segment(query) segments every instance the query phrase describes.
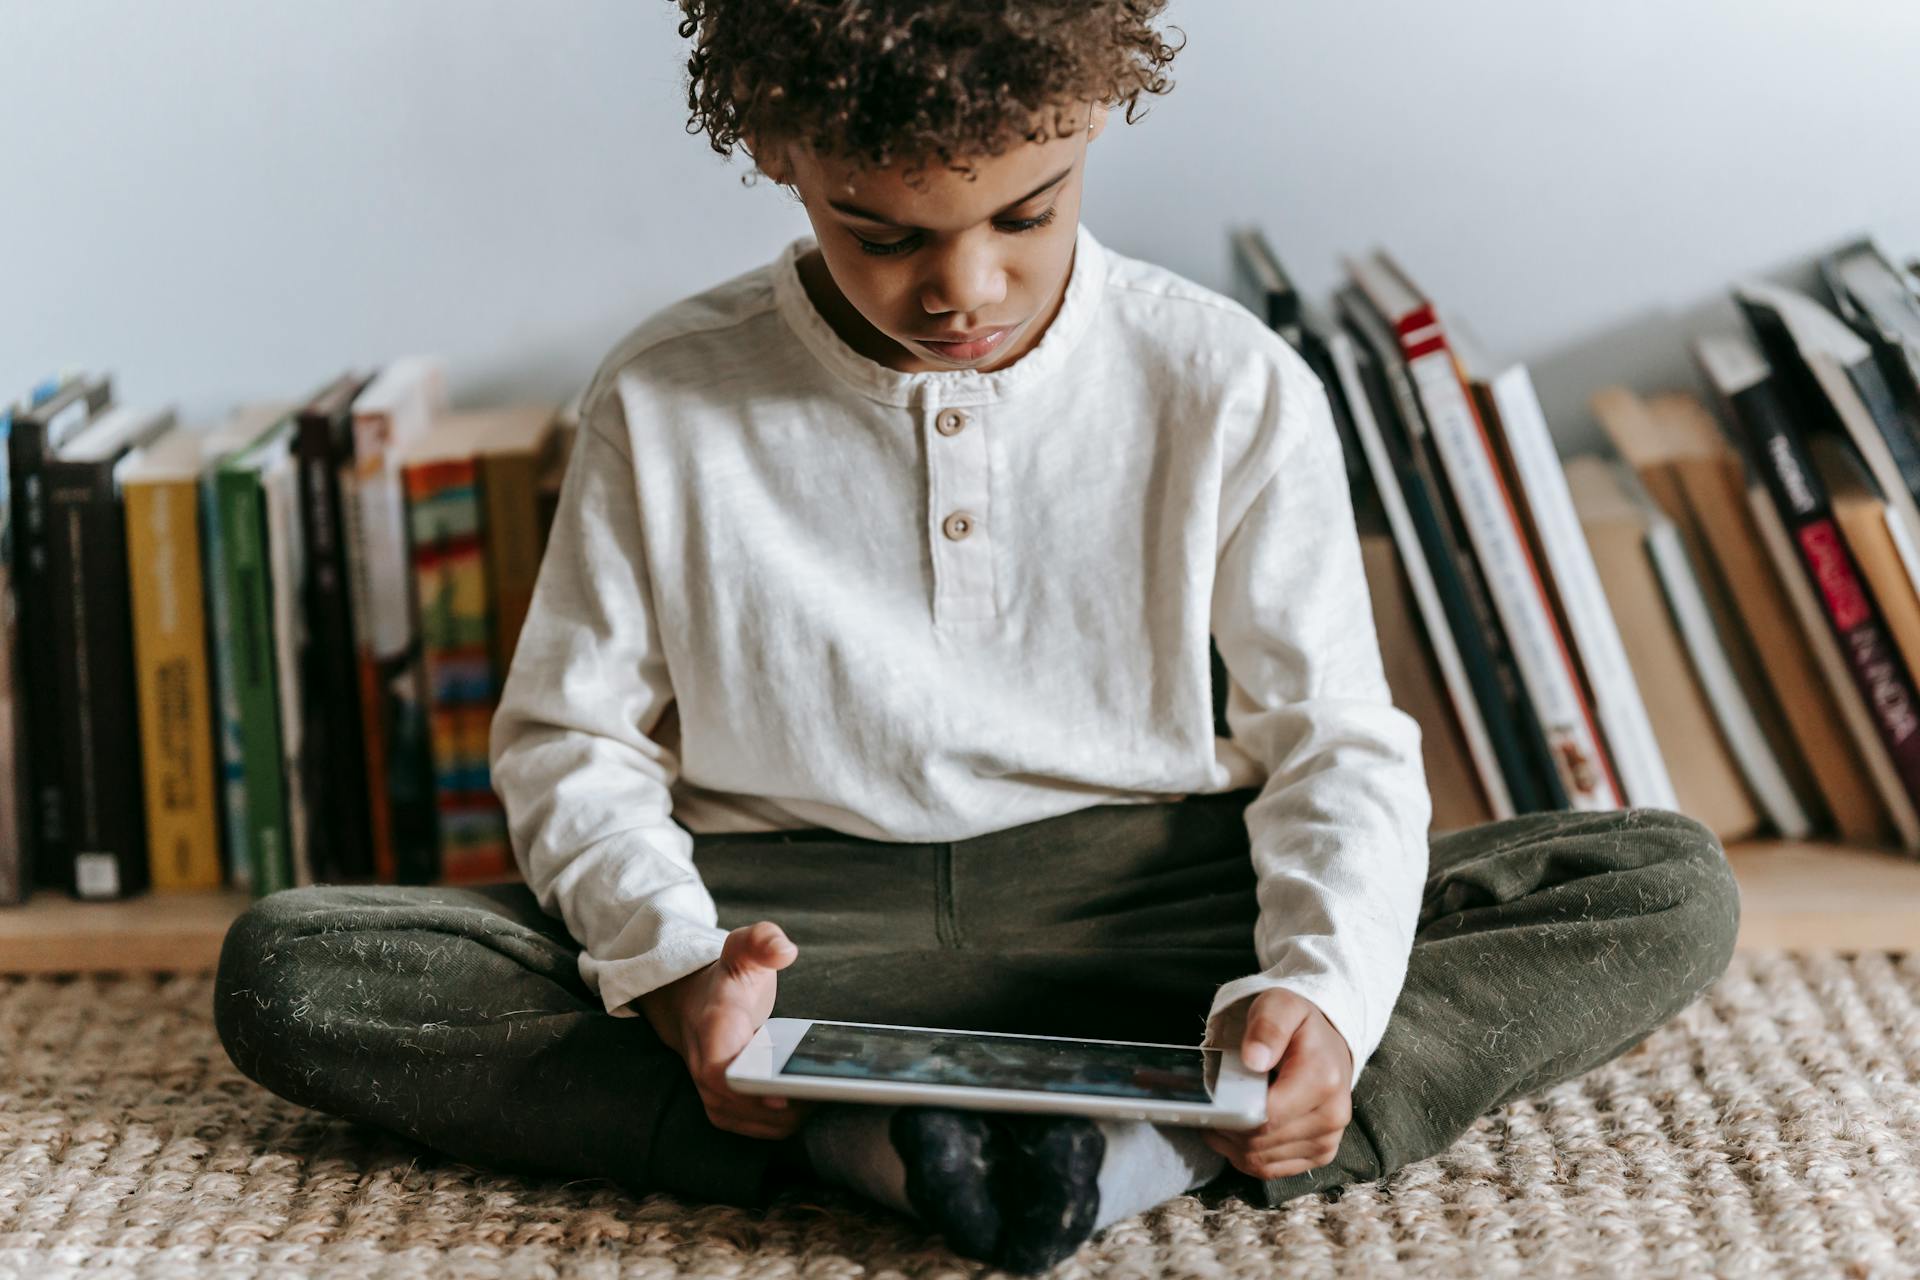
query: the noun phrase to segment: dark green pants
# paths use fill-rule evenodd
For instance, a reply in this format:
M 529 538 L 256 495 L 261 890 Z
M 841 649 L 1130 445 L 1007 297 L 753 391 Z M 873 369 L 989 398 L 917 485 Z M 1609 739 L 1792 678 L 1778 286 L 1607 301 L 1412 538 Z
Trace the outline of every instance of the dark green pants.
M 220 956 L 214 1013 L 224 1046 L 241 1072 L 285 1099 L 398 1132 L 459 1160 L 531 1172 L 611 1178 L 631 1189 L 748 1205 L 765 1199 L 772 1145 L 712 1128 L 681 1063 L 642 1019 L 609 1016 L 578 977 L 575 942 L 520 886 L 310 886 L 262 897 L 232 924 Z M 1254 789 L 1148 805 L 1104 805 L 954 843 L 890 844 L 823 830 L 695 837 L 695 859 L 726 927 L 772 918 L 797 942 L 800 957 L 779 979 L 778 1015 L 1197 1043 L 1215 986 L 1258 969 L 1251 943 L 1256 908 L 1243 811 Z M 1351 1120 L 1334 1163 L 1262 1187 L 1267 1202 L 1379 1177 L 1445 1149 L 1487 1109 L 1588 1071 L 1638 1044 L 1719 978 L 1732 957 L 1739 895 L 1718 842 L 1701 823 L 1663 810 L 1529 815 L 1435 838 L 1408 975 L 1380 1047 L 1357 1081 Z

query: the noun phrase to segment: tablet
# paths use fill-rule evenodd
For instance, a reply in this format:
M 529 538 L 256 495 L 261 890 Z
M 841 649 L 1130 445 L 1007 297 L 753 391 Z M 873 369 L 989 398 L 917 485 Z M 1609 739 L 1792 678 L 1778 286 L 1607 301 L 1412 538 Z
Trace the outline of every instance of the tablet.
M 1188 1126 L 1236 1129 L 1256 1128 L 1266 1120 L 1267 1074 L 1246 1069 L 1237 1051 L 1140 1042 L 1047 1037 L 893 1025 L 775 1018 L 768 1020 L 725 1073 L 729 1085 L 740 1093 L 879 1104 L 913 1103 L 985 1110 L 1053 1113 L 1137 1119 Z

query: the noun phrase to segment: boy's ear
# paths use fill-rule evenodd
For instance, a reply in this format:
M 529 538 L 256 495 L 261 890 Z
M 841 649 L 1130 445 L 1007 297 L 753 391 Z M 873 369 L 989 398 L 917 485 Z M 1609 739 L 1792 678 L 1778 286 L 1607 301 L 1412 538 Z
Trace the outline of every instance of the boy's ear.
M 743 133 L 742 142 L 758 169 L 776 183 L 793 186 L 793 178 L 787 150 L 784 145 L 769 143 L 763 145 L 760 139 L 752 135 Z
M 1092 107 L 1089 120 L 1089 142 L 1098 137 L 1104 130 L 1109 113 L 1109 106 L 1104 103 L 1095 103 Z

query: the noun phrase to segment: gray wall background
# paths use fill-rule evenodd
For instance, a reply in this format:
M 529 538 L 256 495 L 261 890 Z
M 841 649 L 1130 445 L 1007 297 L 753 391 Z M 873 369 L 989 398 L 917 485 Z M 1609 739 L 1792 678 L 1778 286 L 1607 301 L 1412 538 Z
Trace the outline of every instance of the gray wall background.
M 744 168 L 684 132 L 684 47 L 668 0 L 342 0 L 298 6 L 249 0 L 0 0 L 0 288 L 0 384 L 10 394 L 52 366 L 76 363 L 116 370 L 123 396 L 210 419 L 243 397 L 299 395 L 342 366 L 425 349 L 449 356 L 457 402 L 571 395 L 618 337 L 654 309 L 766 260 L 808 224 L 776 186 L 741 187 Z M 1187 33 L 1172 91 L 1132 127 L 1116 120 L 1093 148 L 1084 220 L 1112 246 L 1223 288 L 1227 226 L 1258 220 L 1310 293 L 1333 287 L 1342 255 L 1382 243 L 1496 355 L 1533 361 L 1563 450 L 1593 442 L 1584 397 L 1611 379 L 1654 388 L 1691 378 L 1681 338 L 1737 274 L 1785 272 L 1854 231 L 1873 231 L 1896 253 L 1920 251 L 1920 154 L 1914 72 L 1920 65 L 1920 5 L 1889 0 L 1473 0 L 1426 6 L 1386 0 L 1173 0 L 1167 18 Z

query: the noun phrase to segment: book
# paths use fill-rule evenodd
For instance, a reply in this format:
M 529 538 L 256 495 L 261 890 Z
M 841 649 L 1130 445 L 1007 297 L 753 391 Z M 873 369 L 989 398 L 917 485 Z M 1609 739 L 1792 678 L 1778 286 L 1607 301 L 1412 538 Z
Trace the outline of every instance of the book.
M 1747 487 L 1747 502 L 1766 549 L 1779 571 L 1789 600 L 1811 639 L 1811 649 L 1835 694 L 1843 723 L 1856 743 L 1891 830 L 1890 843 L 1910 852 L 1919 852 L 1914 843 L 1914 833 L 1920 830 L 1920 818 L 1906 793 L 1893 759 L 1879 738 L 1876 717 L 1855 685 L 1851 663 L 1832 634 L 1822 601 L 1805 578 L 1798 549 L 1765 483 L 1757 478 Z
M 1907 409 L 1909 425 L 1920 402 L 1920 301 L 1913 284 L 1870 239 L 1863 239 L 1821 257 L 1821 273 L 1842 317 L 1873 349 L 1887 380 Z
M 1695 672 L 1648 542 L 1658 509 L 1636 502 L 1626 481 L 1631 474 L 1604 457 L 1584 453 L 1567 459 L 1564 471 L 1572 498 L 1652 719 L 1653 729 L 1671 768 L 1679 811 L 1706 824 L 1724 842 L 1747 837 L 1759 829 L 1760 816 Z
M 308 836 L 315 878 L 326 883 L 367 882 L 374 877 L 374 860 L 358 668 L 339 476 L 352 468 L 354 399 L 369 382 L 363 374 L 345 373 L 316 394 L 297 413 L 295 446 L 300 534 L 306 570 L 301 608 L 307 632 L 300 675 L 302 741 L 300 792 L 313 819 Z
M 1372 408 L 1379 391 L 1369 386 L 1362 362 L 1372 360 L 1345 331 L 1335 334 L 1330 348 L 1337 374 L 1353 412 L 1357 434 L 1373 480 L 1371 493 L 1398 551 L 1390 570 L 1381 556 L 1380 577 L 1402 583 L 1414 601 L 1421 634 L 1443 681 L 1461 749 L 1471 762 L 1476 783 L 1472 794 L 1491 819 L 1514 816 L 1513 801 L 1475 687 L 1456 639 L 1426 549 L 1433 536 L 1424 537 L 1402 485 L 1400 470 Z M 1431 785 L 1438 768 L 1435 752 L 1428 751 L 1428 774 L 1437 812 L 1442 803 L 1441 788 Z M 1376 632 L 1384 638 L 1390 634 L 1387 619 L 1376 618 Z M 1383 580 L 1374 589 L 1391 592 L 1395 587 Z M 1429 508 L 1421 514 L 1427 526 L 1434 521 Z M 1450 814 L 1445 822 L 1464 821 Z
M 497 679 L 504 680 L 531 604 L 545 543 L 546 528 L 541 522 L 540 486 L 560 448 L 561 438 L 549 410 L 541 409 L 538 425 L 530 415 L 526 423 L 528 438 L 524 445 L 510 440 L 503 447 L 489 441 L 480 455 L 484 553 L 492 624 L 493 660 Z
M 1326 390 L 1342 450 L 1350 487 L 1362 483 L 1366 470 L 1351 414 L 1333 366 L 1329 343 L 1334 328 L 1313 304 L 1302 296 L 1263 232 L 1248 225 L 1230 232 L 1233 295 L 1264 321 L 1302 356 Z
M 80 375 L 39 404 L 13 414 L 8 441 L 13 559 L 11 563 L 19 644 L 15 653 L 18 729 L 16 775 L 26 819 L 21 828 L 21 858 L 33 883 L 65 887 L 71 872 L 63 781 L 62 720 L 57 707 L 46 700 L 59 659 L 54 647 L 51 622 L 54 600 L 48 573 L 48 531 L 44 469 L 53 451 L 112 403 L 112 381 L 107 375 Z
M 1914 420 L 1898 402 L 1869 344 L 1828 310 L 1804 294 L 1752 280 L 1737 287 L 1735 298 L 1765 357 L 1781 379 L 1780 391 L 1806 430 L 1831 430 L 1851 440 L 1898 517 L 1893 536 L 1910 579 L 1920 584 L 1920 446 L 1916 441 Z
M 1494 611 L 1479 564 L 1472 553 L 1450 490 L 1439 480 L 1429 432 L 1396 336 L 1358 290 L 1348 285 L 1336 294 L 1336 305 L 1357 347 L 1368 358 L 1361 368 L 1374 423 L 1378 425 L 1429 564 L 1501 770 L 1502 781 L 1515 813 L 1565 809 L 1566 794 L 1552 765 L 1547 740 L 1521 685 L 1503 626 Z M 1501 812 L 1496 783 L 1483 779 L 1496 812 Z
M 139 894 L 149 886 L 149 868 L 137 726 L 128 726 L 128 711 L 136 706 L 126 534 L 120 479 L 128 460 L 174 425 L 172 409 L 111 408 L 53 450 L 43 466 L 47 520 L 47 573 L 53 607 L 47 620 L 57 660 L 49 678 L 36 691 L 59 718 L 60 772 L 69 863 L 62 887 L 81 899 L 111 899 Z
M 411 564 L 407 545 L 399 454 L 430 428 L 433 418 L 447 410 L 446 373 L 440 359 L 418 355 L 390 363 L 355 399 L 352 412 L 352 457 L 338 472 L 350 588 L 367 787 L 373 875 L 378 882 L 426 883 L 437 862 L 437 827 L 427 721 L 417 682 L 419 638 L 410 595 Z
M 1840 708 L 1747 504 L 1747 465 L 1709 409 L 1690 393 L 1663 393 L 1647 401 L 1675 473 L 1699 522 L 1710 552 L 1761 662 L 1767 685 L 1776 698 L 1824 804 L 1825 814 L 1843 841 L 1870 846 L 1890 837 L 1891 825 L 1846 725 Z M 1843 674 L 1844 693 L 1857 698 Z
M 208 630 L 210 600 L 206 589 L 200 515 L 200 479 L 207 433 L 177 427 L 129 462 L 121 478 L 125 509 L 126 545 L 150 886 L 156 892 L 215 889 L 225 882 L 219 805 L 220 777 Z
M 1494 819 L 1474 765 L 1457 715 L 1418 614 L 1418 607 L 1394 537 L 1384 529 L 1384 516 L 1375 519 L 1358 518 L 1363 563 L 1385 671 L 1394 703 L 1421 725 L 1423 761 L 1432 802 L 1429 830 L 1437 832 L 1465 829 Z
M 1764 817 L 1782 837 L 1801 840 L 1811 833 L 1811 823 L 1799 794 L 1795 792 L 1758 723 L 1733 668 L 1700 582 L 1696 566 L 1672 519 L 1656 503 L 1627 464 L 1615 458 L 1615 470 L 1624 493 L 1647 515 L 1647 548 L 1697 680 L 1718 725 L 1729 753 Z
M 278 757 L 283 779 L 284 819 L 289 881 L 294 888 L 322 883 L 323 808 L 314 795 L 319 745 L 311 731 L 315 709 L 310 698 L 311 638 L 305 606 L 309 596 L 308 551 L 299 512 L 298 410 L 282 443 L 261 461 L 257 474 L 261 510 L 269 620 L 268 636 L 273 656 L 273 695 L 277 716 Z
M 236 794 L 242 799 L 240 825 L 228 830 L 247 862 L 247 882 L 255 898 L 294 886 L 285 763 L 281 742 L 281 698 L 278 680 L 265 476 L 277 465 L 287 470 L 295 419 L 290 412 L 272 417 L 254 437 L 219 458 L 209 477 L 217 504 L 219 629 L 223 636 L 221 668 L 224 701 L 232 706 L 239 786 L 229 788 L 229 812 Z
M 1810 459 L 1828 489 L 1836 521 L 1879 606 L 1885 624 L 1909 672 L 1920 671 L 1920 597 L 1906 575 L 1892 534 L 1898 518 L 1851 448 L 1831 435 L 1811 435 L 1807 442 Z
M 488 734 L 501 680 L 512 658 L 496 626 L 497 605 L 490 559 L 506 542 L 523 541 L 523 550 L 497 552 L 530 563 L 537 533 L 534 483 L 553 447 L 555 411 L 551 406 L 513 407 L 482 412 L 445 414 L 401 455 L 421 648 L 420 678 L 429 712 L 439 832 L 439 881 L 463 883 L 511 875 L 515 869 L 503 812 L 489 780 Z M 525 508 L 502 516 L 502 506 Z
M 1726 401 L 1739 428 L 1749 464 L 1764 484 L 1801 572 L 1797 576 L 1816 602 L 1862 702 L 1870 712 L 1886 757 L 1869 761 L 1905 848 L 1920 853 L 1920 818 L 1913 802 L 1920 793 L 1920 715 L 1912 680 L 1887 633 L 1873 597 L 1835 522 L 1825 484 L 1812 466 L 1789 400 L 1761 350 L 1741 335 L 1728 334 L 1696 339 L 1695 355 L 1713 388 Z
M 248 788 L 247 758 L 248 722 L 246 716 L 258 677 L 257 661 L 245 642 L 255 637 L 251 625 L 242 628 L 239 605 L 232 591 L 236 578 L 227 549 L 229 541 L 223 511 L 231 479 L 223 480 L 225 464 L 292 413 L 289 404 L 260 403 L 241 406 L 199 441 L 201 462 L 198 489 L 207 616 L 207 645 L 211 667 L 220 817 L 226 883 L 233 888 L 258 892 L 253 868 L 265 857 L 279 857 L 280 835 L 267 831 L 274 849 L 263 851 Z
M 1655 417 L 1646 402 L 1625 387 L 1604 388 L 1589 399 L 1593 412 L 1624 464 L 1634 470 L 1636 483 L 1657 507 L 1664 526 L 1655 536 L 1681 544 L 1668 552 L 1663 567 L 1676 610 L 1681 610 L 1682 629 L 1704 687 L 1749 783 L 1778 833 L 1797 839 L 1810 834 L 1813 822 L 1806 803 L 1815 790 L 1808 767 L 1780 708 L 1742 616 L 1741 606 L 1726 584 L 1709 549 L 1704 516 L 1691 499 L 1676 456 L 1686 441 Z
M 1561 629 L 1574 656 L 1583 691 L 1598 717 L 1604 748 L 1610 753 L 1628 805 L 1673 809 L 1679 800 L 1576 513 L 1553 438 L 1527 366 L 1516 363 L 1489 377 L 1473 380 L 1493 445 L 1522 522 L 1530 531 Z
M 1232 295 L 1271 328 L 1282 333 L 1299 323 L 1303 300 L 1291 277 L 1284 269 L 1260 230 L 1249 225 L 1229 229 L 1229 275 Z
M 27 756 L 20 702 L 23 692 L 16 663 L 20 643 L 13 571 L 12 491 L 9 470 L 8 444 L 14 417 L 44 405 L 77 379 L 77 374 L 45 378 L 13 403 L 0 405 L 0 904 L 21 903 L 29 894 L 32 877 L 25 850 L 25 796 L 21 776 Z
M 1554 620 L 1538 569 L 1523 540 L 1510 495 L 1499 473 L 1484 426 L 1474 406 L 1435 308 L 1383 253 L 1348 263 L 1349 275 L 1397 334 L 1449 484 L 1464 514 L 1468 535 L 1513 648 L 1521 679 L 1551 747 L 1551 756 L 1572 809 L 1614 810 L 1624 803 L 1562 635 Z

